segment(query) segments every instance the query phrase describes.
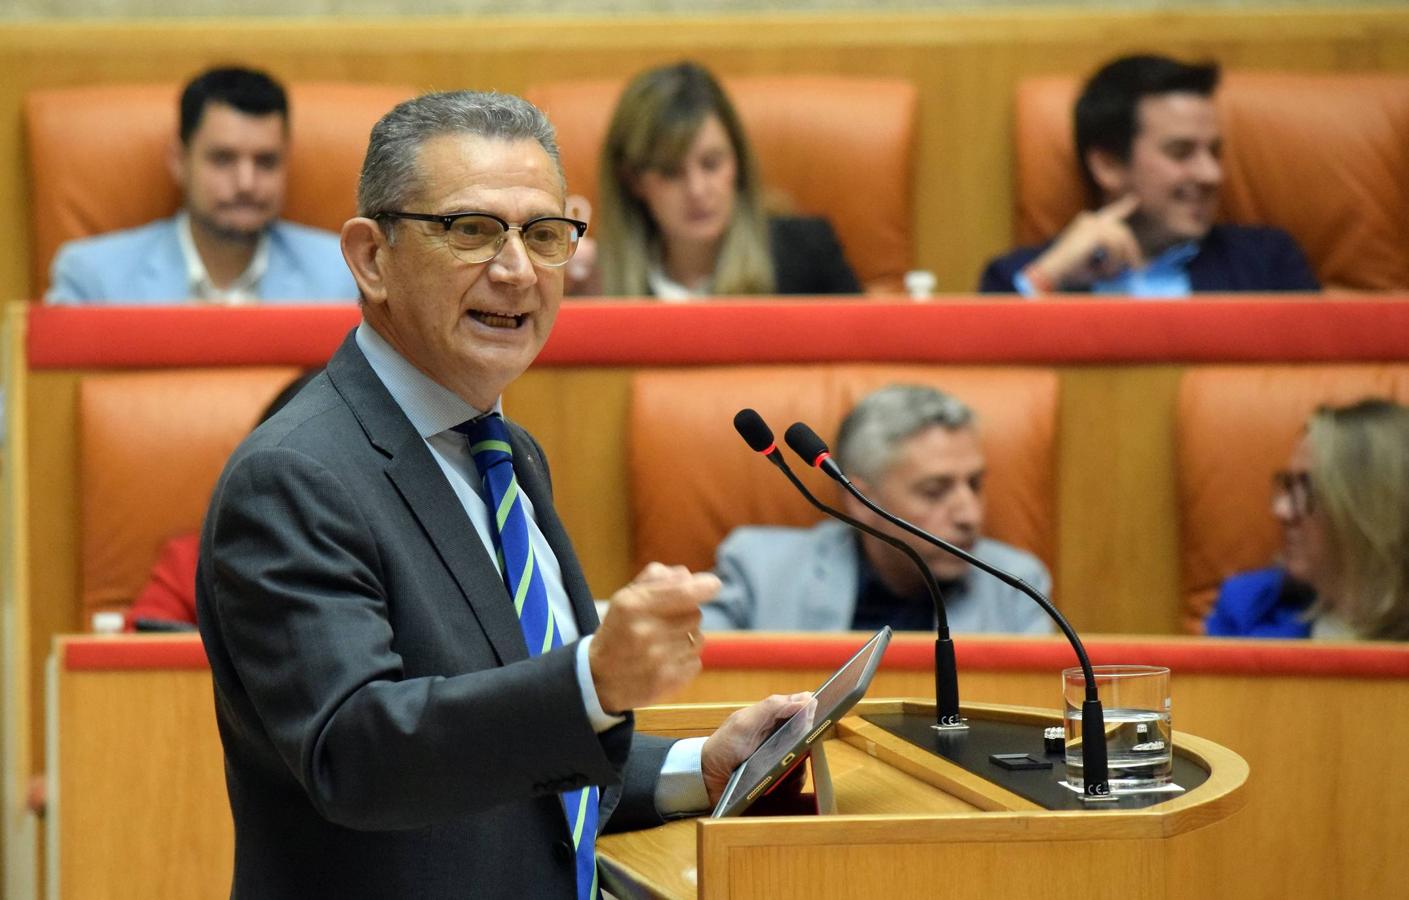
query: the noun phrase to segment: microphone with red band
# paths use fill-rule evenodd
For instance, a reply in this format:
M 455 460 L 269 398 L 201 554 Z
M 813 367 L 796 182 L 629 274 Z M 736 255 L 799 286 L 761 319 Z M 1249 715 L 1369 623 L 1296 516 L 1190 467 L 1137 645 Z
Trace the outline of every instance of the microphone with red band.
M 927 532 L 881 508 L 859 491 L 832 458 L 826 443 L 806 424 L 797 421 L 785 431 L 785 441 L 797 455 L 841 484 L 845 490 L 869 509 L 889 522 L 1000 580 L 1034 600 L 1057 624 L 1073 647 L 1085 677 L 1086 691 L 1082 708 L 1084 736 L 1101 738 L 1084 742 L 1084 794 L 1091 798 L 1109 796 L 1108 758 L 1104 738 L 1104 717 L 1094 673 L 1082 642 L 1065 618 L 1046 597 L 1019 578 L 992 566 L 964 550 Z
M 734 419 L 735 428 L 753 450 L 763 455 L 779 469 L 811 505 L 823 512 L 898 549 L 914 563 L 921 573 L 935 608 L 938 632 L 935 649 L 936 727 L 947 730 L 967 728 L 960 714 L 955 655 L 941 593 L 933 573 L 916 551 L 905 542 L 858 521 L 818 500 L 790 469 L 776 445 L 772 431 L 757 412 L 750 408 L 739 410 Z

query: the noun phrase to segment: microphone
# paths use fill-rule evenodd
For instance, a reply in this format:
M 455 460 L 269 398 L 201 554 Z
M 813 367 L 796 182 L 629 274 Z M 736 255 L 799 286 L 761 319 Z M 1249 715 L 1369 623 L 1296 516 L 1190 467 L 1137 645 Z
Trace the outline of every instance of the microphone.
M 823 512 L 898 549 L 917 566 L 921 573 L 935 608 L 938 622 L 935 650 L 936 718 L 935 728 L 946 730 L 964 729 L 968 727 L 960 713 L 955 655 L 941 593 L 934 575 L 916 551 L 903 541 L 856 520 L 818 500 L 789 468 L 776 444 L 772 431 L 759 414 L 750 407 L 739 411 L 734 418 L 734 426 L 746 443 L 776 466 L 811 505 Z
M 1105 799 L 1110 797 L 1107 749 L 1105 745 L 1104 715 L 1098 693 L 1096 679 L 1083 644 L 1063 615 L 1042 594 L 1022 580 L 882 509 L 856 488 L 832 457 L 826 443 L 806 424 L 797 421 L 785 431 L 785 441 L 798 456 L 842 485 L 846 491 L 883 519 L 961 559 L 1031 598 L 1056 622 L 1073 648 L 1085 676 L 1086 686 L 1082 710 L 1084 796 L 1089 799 Z M 1091 735 L 1098 736 L 1097 740 L 1088 740 Z

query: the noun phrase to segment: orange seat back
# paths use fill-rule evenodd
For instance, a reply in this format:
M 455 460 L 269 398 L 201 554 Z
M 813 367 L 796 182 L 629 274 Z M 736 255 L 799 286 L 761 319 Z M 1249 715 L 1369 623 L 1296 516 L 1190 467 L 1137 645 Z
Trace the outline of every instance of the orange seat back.
M 280 390 L 300 373 L 291 366 L 89 375 L 80 380 L 78 406 L 81 576 L 80 597 L 84 623 L 92 612 L 123 607 L 136 597 L 166 539 L 200 529 L 212 488 L 231 451 L 252 430 L 260 413 Z
M 1222 219 L 1233 223 L 1271 225 L 1287 230 L 1303 248 L 1323 286 L 1371 290 L 1409 289 L 1409 74 L 1319 75 L 1232 72 L 1226 75 L 1215 97 L 1224 138 Z M 1023 245 L 1051 239 L 1084 207 L 1086 197 L 1074 149 L 1072 110 L 1081 85 L 1077 78 L 1064 76 L 1027 79 L 1018 86 L 1015 105 L 1016 205 L 1015 240 Z
M 904 80 L 813 76 L 758 76 L 721 79 L 739 114 L 759 163 L 764 186 L 787 195 L 799 214 L 825 216 L 834 227 L 850 264 L 867 292 L 899 292 L 913 256 L 911 212 L 916 98 L 915 86 Z M 556 128 L 569 190 L 597 203 L 598 157 L 624 80 L 554 82 L 531 87 L 524 96 L 547 113 Z
M 877 364 L 825 366 L 749 366 L 643 371 L 633 376 L 628 441 L 635 562 L 638 569 L 651 559 L 703 569 L 713 566 L 716 545 L 735 527 L 755 524 L 808 525 L 822 518 L 771 465 L 751 451 L 732 428 L 733 415 L 743 406 L 753 406 L 774 429 L 781 446 L 782 433 L 793 421 L 805 421 L 830 443 L 843 417 L 864 394 L 891 383 L 917 383 L 935 386 L 964 400 L 976 411 L 986 459 L 987 534 L 1031 551 L 1052 567 L 1056 549 L 1055 454 L 1058 378 L 1052 370 Z M 836 488 L 818 473 L 802 472 L 819 498 L 836 506 Z M 794 470 L 807 469 L 787 449 L 783 450 Z
M 1175 432 L 1181 544 L 1182 624 L 1189 633 L 1201 633 L 1222 581 L 1234 573 L 1271 565 L 1280 545 L 1279 529 L 1271 513 L 1271 476 L 1285 466 L 1311 412 L 1321 404 L 1341 405 L 1374 395 L 1409 403 L 1409 364 L 1336 365 L 1298 365 L 1211 366 L 1190 368 L 1182 375 L 1178 392 Z
M 180 86 L 168 84 L 132 84 L 34 90 L 25 96 L 23 107 L 30 187 L 33 236 L 31 260 L 31 295 L 40 297 L 47 288 L 50 264 L 59 246 L 69 240 L 136 226 L 174 214 L 181 202 L 180 192 L 166 168 L 167 147 L 177 136 Z M 335 231 L 355 212 L 356 186 L 371 126 L 395 104 L 415 94 L 409 87 L 312 82 L 288 84 L 291 142 L 288 163 L 288 191 L 283 217 L 296 222 Z

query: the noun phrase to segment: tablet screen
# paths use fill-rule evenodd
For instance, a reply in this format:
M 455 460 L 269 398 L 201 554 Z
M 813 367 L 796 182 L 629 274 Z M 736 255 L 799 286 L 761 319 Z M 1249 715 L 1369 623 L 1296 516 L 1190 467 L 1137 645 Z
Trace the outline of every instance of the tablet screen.
M 886 626 L 874 636 L 815 693 L 811 701 L 782 724 L 734 772 L 711 817 L 739 815 L 776 780 L 782 776 L 802 752 L 844 714 L 864 695 L 891 636 L 891 628 Z

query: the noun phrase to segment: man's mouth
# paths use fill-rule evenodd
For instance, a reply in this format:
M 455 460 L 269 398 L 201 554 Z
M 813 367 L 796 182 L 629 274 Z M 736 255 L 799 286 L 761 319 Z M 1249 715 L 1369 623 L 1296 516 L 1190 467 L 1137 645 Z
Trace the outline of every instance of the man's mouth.
M 508 314 L 477 310 L 469 310 L 468 315 L 474 320 L 493 328 L 512 329 L 519 328 L 528 318 L 528 313 L 514 314 Z

